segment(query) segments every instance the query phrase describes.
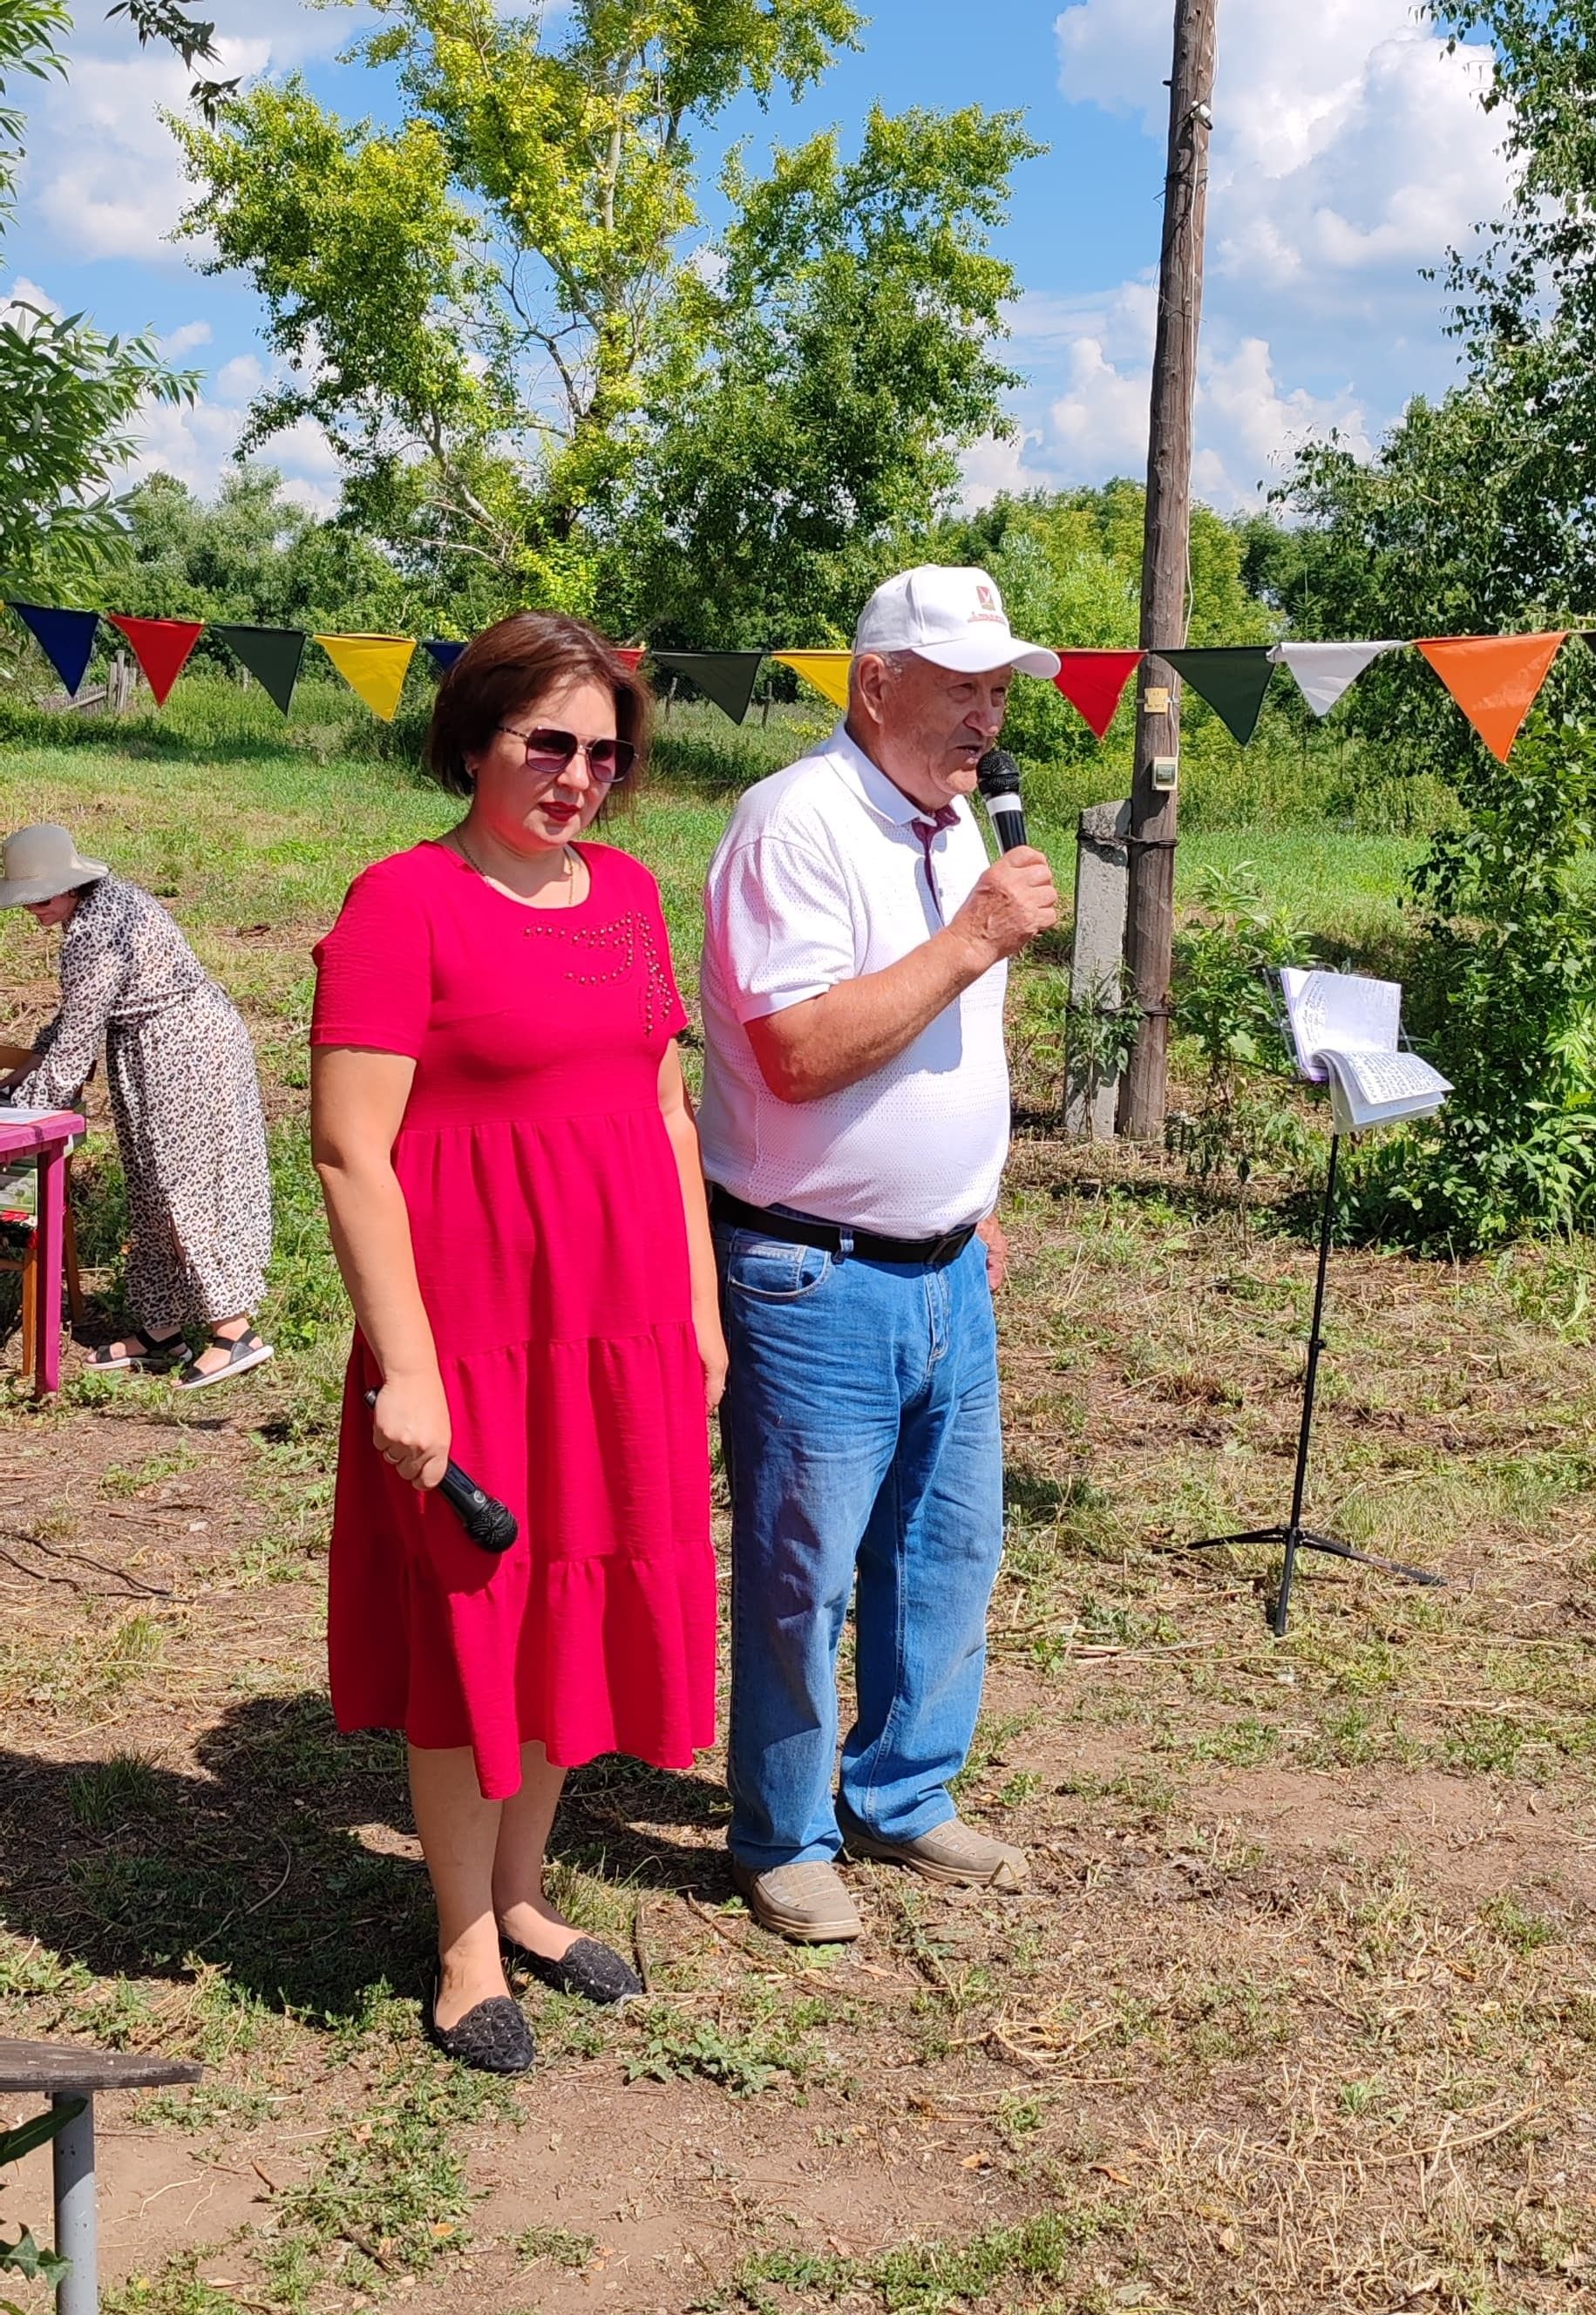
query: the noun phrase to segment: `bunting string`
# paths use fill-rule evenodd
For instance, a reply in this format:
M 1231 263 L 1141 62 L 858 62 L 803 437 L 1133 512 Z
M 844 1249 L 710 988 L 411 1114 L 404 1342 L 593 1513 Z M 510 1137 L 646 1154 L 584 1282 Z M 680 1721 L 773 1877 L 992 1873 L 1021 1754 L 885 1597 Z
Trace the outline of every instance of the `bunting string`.
M 1171 648 L 1157 652 L 1245 747 L 1255 737 L 1275 669 L 1286 668 L 1315 717 L 1327 716 L 1374 661 L 1396 652 L 1414 650 L 1430 666 L 1485 746 L 1505 762 L 1571 629 L 1520 634 Z M 326 633 L 43 606 L 16 599 L 5 604 L 41 649 L 70 697 L 75 696 L 89 665 L 102 616 L 126 640 L 161 707 L 204 634 L 217 639 L 285 714 L 289 712 L 307 641 L 315 641 L 355 694 L 383 721 L 395 714 L 419 639 L 400 636 Z M 846 650 L 660 651 L 636 644 L 618 650 L 618 656 L 634 670 L 646 657 L 662 673 L 683 679 L 740 725 L 749 712 L 759 673 L 768 660 L 786 667 L 839 710 L 847 709 L 851 654 Z M 1146 653 L 1140 649 L 1062 649 L 1056 687 L 1102 742 Z M 466 647 L 464 641 L 427 637 L 419 645 L 445 677 Z M 1579 631 L 1583 641 L 1596 651 L 1596 632 Z

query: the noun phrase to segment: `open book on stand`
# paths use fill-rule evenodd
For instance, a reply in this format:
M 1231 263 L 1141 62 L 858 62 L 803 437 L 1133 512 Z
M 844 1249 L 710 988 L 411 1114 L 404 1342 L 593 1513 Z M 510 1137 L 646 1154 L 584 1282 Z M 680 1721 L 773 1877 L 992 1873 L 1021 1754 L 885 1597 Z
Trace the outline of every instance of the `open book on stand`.
M 1431 1114 L 1441 1108 L 1452 1087 L 1429 1062 L 1400 1046 L 1400 985 L 1367 977 L 1286 967 L 1280 975 L 1299 1072 L 1309 1082 L 1329 1082 L 1334 1125 L 1337 1132 L 1358 1132 L 1380 1125 Z

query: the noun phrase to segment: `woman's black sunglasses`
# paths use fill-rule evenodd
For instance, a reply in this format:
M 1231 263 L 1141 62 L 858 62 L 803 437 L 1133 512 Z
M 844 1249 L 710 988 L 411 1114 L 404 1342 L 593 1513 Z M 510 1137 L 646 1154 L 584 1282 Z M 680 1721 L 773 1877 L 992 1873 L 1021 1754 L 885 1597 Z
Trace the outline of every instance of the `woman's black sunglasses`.
M 528 767 L 546 767 L 551 777 L 564 770 L 579 754 L 584 756 L 590 776 L 598 785 L 608 785 L 626 778 L 636 760 L 636 749 L 631 742 L 614 737 L 584 741 L 568 731 L 541 726 L 527 732 L 511 726 L 499 726 L 501 731 L 523 741 Z

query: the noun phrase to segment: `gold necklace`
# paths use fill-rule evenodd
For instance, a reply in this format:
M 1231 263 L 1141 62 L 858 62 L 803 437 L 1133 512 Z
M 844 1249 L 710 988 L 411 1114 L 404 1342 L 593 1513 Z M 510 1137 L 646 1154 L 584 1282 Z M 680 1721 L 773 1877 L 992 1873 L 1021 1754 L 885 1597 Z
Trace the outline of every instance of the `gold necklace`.
M 563 848 L 563 863 L 560 880 L 566 889 L 567 896 L 561 904 L 563 909 L 574 907 L 575 860 L 568 847 Z M 473 855 L 466 842 L 462 828 L 457 825 L 450 833 L 463 857 L 483 882 L 493 881 Z M 527 900 L 526 896 L 517 895 L 524 905 L 537 905 Z

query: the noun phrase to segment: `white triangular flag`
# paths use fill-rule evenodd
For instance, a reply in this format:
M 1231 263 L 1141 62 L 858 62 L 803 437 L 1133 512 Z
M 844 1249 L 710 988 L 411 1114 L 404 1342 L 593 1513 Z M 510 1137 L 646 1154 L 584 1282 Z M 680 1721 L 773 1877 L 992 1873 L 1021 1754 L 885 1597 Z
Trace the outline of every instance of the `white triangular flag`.
M 1405 646 L 1399 640 L 1345 643 L 1288 643 L 1276 645 L 1271 655 L 1276 662 L 1287 664 L 1314 714 L 1323 718 L 1377 656 Z

